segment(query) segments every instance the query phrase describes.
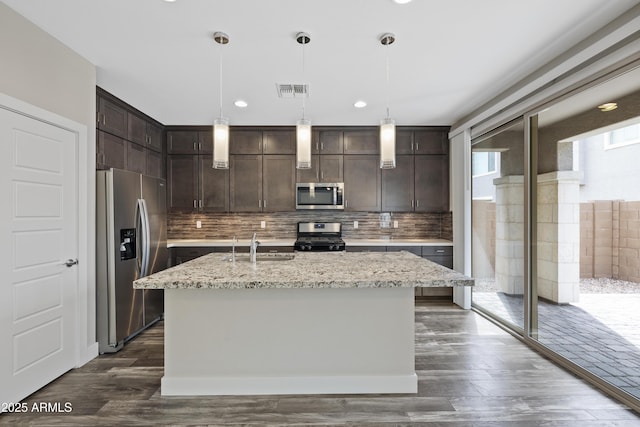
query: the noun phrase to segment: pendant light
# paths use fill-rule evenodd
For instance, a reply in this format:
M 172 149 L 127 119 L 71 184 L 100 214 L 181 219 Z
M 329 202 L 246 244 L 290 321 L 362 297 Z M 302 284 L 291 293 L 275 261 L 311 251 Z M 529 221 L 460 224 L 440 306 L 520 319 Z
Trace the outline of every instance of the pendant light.
M 396 167 L 396 152 L 395 142 L 396 136 L 395 123 L 393 119 L 391 119 L 389 112 L 389 56 L 387 50 L 386 61 L 386 81 L 387 89 L 386 112 L 386 116 L 380 123 L 380 169 L 390 169 Z M 380 42 L 388 48 L 395 40 L 395 35 L 391 33 L 381 35 Z
M 306 119 L 305 118 L 305 99 L 309 92 L 303 89 L 302 97 L 302 118 L 296 122 L 296 169 L 311 169 L 311 121 Z M 306 33 L 300 32 L 296 34 L 296 41 L 302 45 L 302 66 L 303 88 L 305 85 L 304 81 L 305 73 L 305 45 L 310 42 L 310 36 Z
M 220 45 L 219 60 L 219 97 L 220 117 L 214 120 L 213 137 L 213 168 L 218 169 L 229 169 L 229 120 L 223 117 L 222 98 L 222 46 L 229 43 L 229 36 L 222 32 L 215 32 L 213 38 Z

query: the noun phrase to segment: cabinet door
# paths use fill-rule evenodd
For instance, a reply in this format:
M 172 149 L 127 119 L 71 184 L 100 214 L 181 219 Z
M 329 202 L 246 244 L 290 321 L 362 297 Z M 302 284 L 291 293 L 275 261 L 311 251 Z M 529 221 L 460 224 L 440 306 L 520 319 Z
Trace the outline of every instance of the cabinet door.
M 139 173 L 144 175 L 146 168 L 146 156 L 144 147 L 134 143 L 130 141 L 127 141 L 127 165 L 126 169 L 130 171 Z
M 382 187 L 382 211 L 386 212 L 390 211 L 394 212 L 413 211 L 414 201 L 414 156 L 410 155 L 401 155 L 396 157 L 396 168 L 392 169 L 385 169 L 381 171 Z
M 413 154 L 414 140 L 414 134 L 412 130 L 404 130 L 396 128 L 396 154 L 399 155 L 409 154 Z
M 146 125 L 147 143 L 147 147 L 153 150 L 160 152 L 162 151 L 162 127 L 158 126 L 153 123 L 147 122 Z
M 163 165 L 163 157 L 162 153 L 149 149 L 145 148 L 145 154 L 146 158 L 145 165 L 145 173 L 146 175 L 160 178 L 164 178 L 165 175 Z
M 233 212 L 262 212 L 262 155 L 234 155 L 230 157 L 230 210 Z
M 198 154 L 198 131 L 167 131 L 167 154 Z
M 362 130 L 344 131 L 344 154 L 377 154 L 379 151 L 379 133 L 377 129 L 372 129 L 368 130 Z
M 143 146 L 147 144 L 146 121 L 133 113 L 129 112 L 128 115 L 128 127 L 127 138 L 128 140 Z
M 173 212 L 191 212 L 196 210 L 198 205 L 197 201 L 198 197 L 197 191 L 198 187 L 198 156 L 192 155 L 175 155 L 167 157 L 167 170 L 168 192 L 167 197 L 168 201 L 168 209 Z
M 127 142 L 123 139 L 108 133 L 99 131 L 97 133 L 97 168 L 100 169 L 116 168 L 121 169 L 126 169 L 127 159 Z
M 448 154 L 448 145 L 447 132 L 443 130 L 420 130 L 414 132 L 414 152 L 417 154 Z
M 351 211 L 380 211 L 380 171 L 378 161 L 378 157 L 374 155 L 344 155 L 344 161 L 345 209 Z
M 312 155 L 311 160 L 311 168 L 307 169 L 296 169 L 296 182 L 303 183 L 315 183 L 319 182 L 320 178 L 320 173 L 319 169 L 320 165 L 319 163 L 320 159 L 320 155 Z
M 230 154 L 262 154 L 262 131 L 236 130 L 230 130 Z
M 265 212 L 295 211 L 295 178 L 296 174 L 295 163 L 295 156 L 291 155 L 265 155 L 263 158 L 263 187 L 264 197 L 263 206 Z
M 211 156 L 205 155 L 200 155 L 199 157 L 199 210 L 206 212 L 227 212 L 229 209 L 229 169 L 213 169 Z
M 442 155 L 416 155 L 414 159 L 415 163 L 415 211 L 426 212 L 443 212 L 449 210 L 449 173 L 448 156 Z
M 199 154 L 213 154 L 213 128 L 209 131 L 198 131 L 198 146 Z
M 343 167 L 343 163 L 344 155 L 322 155 L 319 159 L 320 167 L 320 171 L 319 182 L 323 182 L 336 183 L 344 181 Z
M 99 105 L 98 116 L 98 129 L 118 136 L 126 139 L 128 130 L 127 121 L 127 111 L 123 108 L 103 98 L 99 98 L 98 105 Z
M 342 131 L 328 130 L 315 131 L 313 136 L 312 151 L 313 153 L 328 154 L 343 154 L 344 142 Z
M 296 147 L 295 130 L 270 130 L 263 132 L 263 154 L 296 154 Z

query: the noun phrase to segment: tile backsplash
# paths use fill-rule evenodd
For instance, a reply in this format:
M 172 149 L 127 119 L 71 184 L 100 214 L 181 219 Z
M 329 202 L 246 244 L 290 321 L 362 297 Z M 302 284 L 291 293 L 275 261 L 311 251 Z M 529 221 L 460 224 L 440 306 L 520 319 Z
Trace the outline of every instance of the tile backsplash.
M 295 239 L 297 222 L 342 222 L 343 237 L 353 239 L 364 238 L 427 239 L 441 239 L 452 240 L 452 216 L 450 212 L 434 213 L 390 213 L 390 228 L 381 227 L 381 219 L 388 219 L 377 212 L 298 212 L 256 213 L 168 213 L 168 239 L 228 239 L 234 236 L 240 239 L 250 238 L 253 232 L 257 232 L 262 239 Z M 196 228 L 197 221 L 201 221 L 202 228 Z M 261 229 L 261 221 L 265 221 L 266 228 Z M 398 221 L 398 228 L 393 228 L 394 221 Z M 354 229 L 354 221 L 358 221 L 358 228 Z

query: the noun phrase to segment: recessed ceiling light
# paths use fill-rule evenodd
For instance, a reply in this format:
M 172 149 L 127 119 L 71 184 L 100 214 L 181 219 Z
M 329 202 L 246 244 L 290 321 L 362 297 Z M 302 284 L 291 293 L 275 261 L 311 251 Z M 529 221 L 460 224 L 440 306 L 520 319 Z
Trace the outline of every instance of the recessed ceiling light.
M 598 107 L 601 111 L 606 112 L 614 110 L 618 107 L 616 102 L 609 102 L 609 103 L 605 103 L 598 106 Z
M 354 107 L 359 108 L 363 108 L 367 106 L 367 103 L 365 101 L 359 100 L 354 103 Z
M 169 2 L 169 3 L 177 1 L 175 0 L 164 0 L 165 2 Z
M 245 108 L 249 105 L 248 104 L 246 101 L 242 100 L 236 100 L 234 103 L 234 105 L 240 108 Z
M 394 3 L 401 4 L 406 4 L 412 1 L 413 0 L 393 0 Z

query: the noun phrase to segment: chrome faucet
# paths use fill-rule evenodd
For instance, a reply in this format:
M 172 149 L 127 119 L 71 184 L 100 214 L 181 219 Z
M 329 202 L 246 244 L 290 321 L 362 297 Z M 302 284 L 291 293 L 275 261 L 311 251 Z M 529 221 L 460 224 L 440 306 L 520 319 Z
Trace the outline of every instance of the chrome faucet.
M 254 232 L 251 240 L 250 247 L 250 259 L 253 264 L 256 264 L 257 256 L 256 257 L 257 249 L 257 248 L 260 243 L 257 239 L 257 233 Z

